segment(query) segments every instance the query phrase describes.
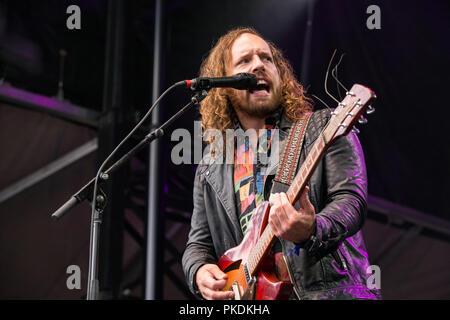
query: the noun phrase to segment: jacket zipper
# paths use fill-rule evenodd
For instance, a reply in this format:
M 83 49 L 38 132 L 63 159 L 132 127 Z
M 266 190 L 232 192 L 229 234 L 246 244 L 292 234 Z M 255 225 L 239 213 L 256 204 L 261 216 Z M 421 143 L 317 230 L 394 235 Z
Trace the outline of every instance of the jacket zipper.
M 332 254 L 337 261 L 340 266 L 342 270 L 348 270 L 347 265 L 345 261 L 344 256 L 341 252 L 339 247 L 337 247 L 336 251 L 333 251 Z

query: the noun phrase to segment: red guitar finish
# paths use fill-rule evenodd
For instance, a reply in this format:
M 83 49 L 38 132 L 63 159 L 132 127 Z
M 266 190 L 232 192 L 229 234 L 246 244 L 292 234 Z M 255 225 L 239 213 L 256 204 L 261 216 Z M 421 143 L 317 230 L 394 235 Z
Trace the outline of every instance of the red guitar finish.
M 228 275 L 228 282 L 223 291 L 233 290 L 232 285 L 239 289 L 239 297 L 247 299 L 266 300 L 274 299 L 279 300 L 288 299 L 292 292 L 293 283 L 280 280 L 275 273 L 275 262 L 274 257 L 266 252 L 261 253 L 263 256 L 260 262 L 260 271 L 256 277 L 256 292 L 250 293 L 251 289 L 249 286 L 252 268 L 251 260 L 246 259 L 251 257 L 251 253 L 258 250 L 257 244 L 263 233 L 267 224 L 270 209 L 269 202 L 265 201 L 258 206 L 252 216 L 248 226 L 247 231 L 241 244 L 225 252 L 218 262 L 218 267 Z M 270 250 L 270 243 L 265 251 Z M 274 238 L 269 241 L 273 242 Z M 246 272 L 244 268 L 248 268 Z
M 275 259 L 270 253 L 272 244 L 276 238 L 269 225 L 267 225 L 270 207 L 268 202 L 263 202 L 256 209 L 251 218 L 247 231 L 241 244 L 225 252 L 218 262 L 219 268 L 228 275 L 227 285 L 221 290 L 226 291 L 230 290 L 234 291 L 236 299 L 255 299 L 259 300 L 280 299 L 289 299 L 294 285 L 289 281 L 284 281 L 277 278 Z M 312 147 L 310 152 L 304 161 L 286 193 L 288 200 L 292 205 L 296 203 L 324 153 L 327 149 L 336 139 L 349 133 L 355 123 L 376 97 L 373 91 L 361 85 L 355 84 L 347 94 L 344 99 L 331 114 L 330 120 Z M 370 108 L 368 112 L 373 112 L 374 108 Z

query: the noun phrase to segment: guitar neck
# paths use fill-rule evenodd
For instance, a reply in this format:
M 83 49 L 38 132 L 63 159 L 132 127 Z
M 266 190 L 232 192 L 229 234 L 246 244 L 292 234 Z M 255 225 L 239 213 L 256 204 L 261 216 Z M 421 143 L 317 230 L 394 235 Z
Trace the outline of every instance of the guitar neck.
M 299 170 L 296 176 L 292 182 L 286 194 L 290 204 L 294 206 L 294 205 L 298 200 L 307 183 L 312 175 L 320 160 L 322 156 L 326 150 L 328 146 L 325 142 L 323 134 L 321 134 L 317 139 L 308 155 Z
M 298 172 L 291 185 L 286 193 L 289 202 L 293 205 L 297 202 L 300 195 L 314 171 L 328 146 L 325 142 L 323 134 L 321 134 L 315 142 L 313 147 Z M 270 249 L 276 237 L 271 229 L 270 225 L 267 225 L 257 243 L 248 258 L 247 267 L 250 274 L 254 275 L 258 268 L 262 259 Z

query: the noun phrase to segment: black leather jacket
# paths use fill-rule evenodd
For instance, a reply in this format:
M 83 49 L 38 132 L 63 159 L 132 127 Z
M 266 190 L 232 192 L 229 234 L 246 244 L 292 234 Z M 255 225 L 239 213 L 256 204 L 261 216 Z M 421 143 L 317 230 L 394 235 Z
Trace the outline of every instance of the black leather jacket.
M 316 229 L 313 237 L 296 254 L 292 252 L 296 244 L 284 240 L 280 240 L 294 286 L 296 297 L 300 299 L 377 299 L 382 297 L 378 290 L 370 290 L 366 284 L 368 278 L 371 274 L 366 248 L 360 230 L 364 222 L 367 206 L 367 181 L 364 157 L 358 138 L 351 132 L 348 136 L 339 138 L 327 151 L 309 181 L 309 197 L 316 210 Z M 239 244 L 243 238 L 236 209 L 233 181 L 233 165 L 213 163 L 199 165 L 195 177 L 193 196 L 194 206 L 189 237 L 182 261 L 184 271 L 191 291 L 200 297 L 195 281 L 195 275 L 198 268 L 207 263 L 216 263 L 226 250 Z M 309 121 L 301 154 L 299 164 L 303 162 L 330 116 L 329 110 L 319 110 L 314 113 Z M 277 167 L 271 169 L 264 185 L 266 200 L 270 193 L 287 191 L 287 186 L 272 182 Z M 280 142 L 286 138 L 291 124 L 283 119 L 280 124 Z

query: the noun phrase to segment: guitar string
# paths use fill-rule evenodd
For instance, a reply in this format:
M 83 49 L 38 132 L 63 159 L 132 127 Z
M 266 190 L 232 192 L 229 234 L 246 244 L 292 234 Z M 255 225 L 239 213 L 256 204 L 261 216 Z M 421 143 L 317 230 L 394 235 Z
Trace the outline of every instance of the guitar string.
M 350 91 L 339 81 L 337 73 L 339 67 L 342 61 L 345 54 L 346 53 L 343 53 L 340 58 L 338 62 L 334 68 L 333 69 L 331 74 L 334 79 L 335 79 L 336 83 L 336 87 L 338 92 L 339 98 L 341 100 L 343 99 L 340 92 L 339 87 L 340 85 L 346 92 Z
M 335 49 L 329 62 L 326 73 L 324 83 L 324 89 L 327 95 L 329 96 L 339 104 L 339 102 L 334 96 L 330 94 L 327 87 L 328 77 L 329 72 L 331 67 L 331 65 L 334 59 L 337 49 Z

